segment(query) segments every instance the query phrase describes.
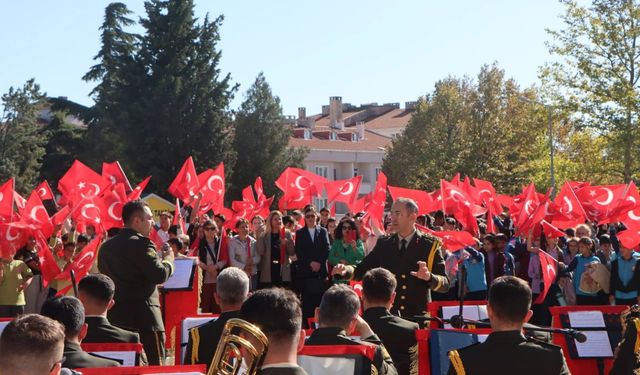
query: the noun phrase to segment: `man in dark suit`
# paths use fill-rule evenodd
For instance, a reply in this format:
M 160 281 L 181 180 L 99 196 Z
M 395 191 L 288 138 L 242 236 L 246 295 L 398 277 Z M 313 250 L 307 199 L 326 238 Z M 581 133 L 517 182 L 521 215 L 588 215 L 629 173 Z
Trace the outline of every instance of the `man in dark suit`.
M 316 320 L 319 326 L 306 340 L 305 345 L 370 345 L 375 347 L 375 352 L 372 364 L 380 375 L 389 374 L 398 374 L 392 359 L 378 337 L 371 329 L 365 320 L 358 315 L 360 308 L 360 300 L 353 290 L 343 284 L 337 284 L 328 289 L 323 296 L 320 306 L 316 310 Z M 359 333 L 362 341 L 352 339 L 347 335 L 354 330 Z
M 258 375 L 308 375 L 297 363 L 297 354 L 304 344 L 304 333 L 301 329 L 302 317 L 300 302 L 294 293 L 283 288 L 270 288 L 259 290 L 252 294 L 243 304 L 240 311 L 240 318 L 257 326 L 265 335 L 269 342 L 269 348 L 263 363 L 262 368 L 258 371 Z
M 114 298 L 116 302 L 108 314 L 109 320 L 114 324 L 138 331 L 150 365 L 163 365 L 165 352 L 165 330 L 161 314 L 157 285 L 165 282 L 173 272 L 173 252 L 169 249 L 163 253 L 163 260 L 159 257 L 154 244 L 148 237 L 153 224 L 153 216 L 147 204 L 139 199 L 124 205 L 122 215 L 125 226 L 118 234 L 104 243 L 99 252 L 98 265 L 100 272 L 110 277 L 114 282 L 116 288 Z
M 415 332 L 420 327 L 417 323 L 406 320 L 391 314 L 389 310 L 393 304 L 396 294 L 396 280 L 392 273 L 383 268 L 374 268 L 366 273 L 362 281 L 363 318 L 370 326 L 373 331 L 378 335 L 389 352 L 399 374 L 409 374 L 412 362 L 417 366 L 417 344 Z
M 339 277 L 360 280 L 368 270 L 378 267 L 383 267 L 394 274 L 398 284 L 396 297 L 391 312 L 395 315 L 412 317 L 416 315 L 423 315 L 426 309 L 426 304 L 431 301 L 431 290 L 444 293 L 449 289 L 449 281 L 446 275 L 444 259 L 440 248 L 441 244 L 439 239 L 429 234 L 420 232 L 415 226 L 418 212 L 418 205 L 412 199 L 400 198 L 393 203 L 391 210 L 391 223 L 396 231 L 393 235 L 380 237 L 374 248 L 357 267 L 341 265 L 334 267 L 333 274 Z
M 301 293 L 302 302 L 303 326 L 307 327 L 307 319 L 313 317 L 315 308 L 319 305 L 323 294 L 326 289 L 327 270 L 326 263 L 330 247 L 328 233 L 326 229 L 317 224 L 318 216 L 314 206 L 309 206 L 304 211 L 305 225 L 306 226 L 296 231 L 295 246 L 295 251 L 297 259 L 296 268 L 296 275 L 298 287 Z
M 47 300 L 43 305 L 41 315 L 48 317 L 62 323 L 65 331 L 64 354 L 65 359 L 61 366 L 74 369 L 79 368 L 114 367 L 120 364 L 116 361 L 92 355 L 83 351 L 80 345 L 87 332 L 87 326 L 84 322 L 85 316 L 84 309 L 81 303 L 76 297 L 64 296 Z
M 561 347 L 525 337 L 522 333 L 523 324 L 534 314 L 530 309 L 532 298 L 532 293 L 528 284 L 521 279 L 513 276 L 503 276 L 494 280 L 489 290 L 487 310 L 493 331 L 483 343 L 475 344 L 459 350 L 453 350 L 449 352 L 449 375 L 474 374 L 486 375 L 515 374 L 523 375 L 536 374 L 561 375 L 570 374 Z
M 216 280 L 216 292 L 214 295 L 217 305 L 221 307 L 221 313 L 218 318 L 190 330 L 188 342 L 183 363 L 188 364 L 203 364 L 210 365 L 216 350 L 221 334 L 226 323 L 230 318 L 239 318 L 239 311 L 242 304 L 247 298 L 249 293 L 249 279 L 246 273 L 238 268 L 234 267 L 228 267 L 219 273 Z
M 83 342 L 88 343 L 140 343 L 140 338 L 138 333 L 131 331 L 112 325 L 107 318 L 107 311 L 112 308 L 115 303 L 113 297 L 115 293 L 115 286 L 112 280 L 108 276 L 101 274 L 90 274 L 83 278 L 78 285 L 78 297 L 84 306 L 85 312 L 85 322 L 89 328 Z M 147 361 L 144 350 L 140 357 L 140 364 L 145 365 Z

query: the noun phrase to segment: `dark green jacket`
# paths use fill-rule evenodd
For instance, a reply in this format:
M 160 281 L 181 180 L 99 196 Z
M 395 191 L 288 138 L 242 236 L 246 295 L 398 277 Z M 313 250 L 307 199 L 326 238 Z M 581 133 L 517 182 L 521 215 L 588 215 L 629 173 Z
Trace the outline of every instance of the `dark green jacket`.
M 164 327 L 161 314 L 157 285 L 165 282 L 173 272 L 173 263 L 161 260 L 152 241 L 148 238 L 128 228 L 123 228 L 116 236 L 106 241 L 100 248 L 98 264 L 100 272 L 110 277 L 115 284 L 115 305 L 108 313 L 108 317 L 111 322 L 119 326 L 136 329 L 140 331 L 164 331 Z

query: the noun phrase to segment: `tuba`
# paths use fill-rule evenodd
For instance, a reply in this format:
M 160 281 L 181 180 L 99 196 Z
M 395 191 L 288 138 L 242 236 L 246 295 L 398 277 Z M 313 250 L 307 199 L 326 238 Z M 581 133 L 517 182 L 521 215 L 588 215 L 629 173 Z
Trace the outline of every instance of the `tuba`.
M 243 367 L 243 361 L 246 367 L 244 374 L 251 375 L 255 375 L 261 367 L 267 353 L 268 347 L 268 339 L 260 329 L 252 324 L 240 319 L 230 319 L 225 325 L 219 343 L 212 361 L 208 370 L 207 375 L 237 375 Z M 241 334 L 246 337 L 240 337 Z

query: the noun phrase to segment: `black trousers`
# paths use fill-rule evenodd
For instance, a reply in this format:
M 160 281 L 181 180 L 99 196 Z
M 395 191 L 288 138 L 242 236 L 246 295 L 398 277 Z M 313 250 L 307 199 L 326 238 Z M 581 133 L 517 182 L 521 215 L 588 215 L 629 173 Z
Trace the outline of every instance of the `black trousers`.
M 159 365 L 164 365 L 165 357 L 165 338 L 166 340 L 165 332 L 161 331 L 145 331 L 147 330 L 139 332 L 140 337 L 148 362 L 150 366 Z M 175 354 L 179 356 L 179 352 Z

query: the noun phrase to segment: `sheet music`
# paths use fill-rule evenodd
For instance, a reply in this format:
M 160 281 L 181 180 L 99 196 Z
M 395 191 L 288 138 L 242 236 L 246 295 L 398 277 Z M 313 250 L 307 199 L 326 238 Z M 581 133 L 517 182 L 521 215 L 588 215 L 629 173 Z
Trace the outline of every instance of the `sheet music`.
M 181 341 L 180 345 L 181 349 L 181 357 L 184 362 L 184 358 L 186 351 L 186 347 L 188 343 L 189 335 L 189 330 L 196 327 L 204 324 L 212 320 L 218 319 L 217 314 L 216 316 L 202 317 L 198 317 L 186 318 L 182 321 L 181 328 Z
M 613 354 L 607 331 L 582 331 L 587 336 L 587 340 L 583 343 L 580 343 L 574 340 L 579 357 L 613 357 Z
M 0 321 L 0 335 L 5 328 L 10 322 L 8 321 Z
M 91 354 L 95 354 L 98 356 L 115 360 L 122 363 L 122 366 L 132 367 L 136 365 L 135 360 L 137 354 L 133 351 L 92 351 Z
M 487 306 L 485 305 L 478 305 L 479 315 L 480 320 L 488 319 Z
M 310 375 L 342 374 L 354 374 L 355 368 L 355 359 L 351 358 L 331 357 L 320 357 L 303 355 L 299 355 L 297 359 L 300 366 Z
M 581 311 L 579 312 L 568 312 L 571 328 L 606 328 L 602 311 Z
M 195 265 L 195 259 L 191 258 L 183 258 L 179 259 L 175 259 L 174 264 L 174 272 L 171 276 L 163 285 L 163 289 L 186 289 L 191 288 L 191 284 L 190 284 L 193 268 L 194 263 Z
M 478 334 L 477 337 L 478 338 L 478 342 L 483 343 L 485 342 L 489 335 L 487 334 Z

